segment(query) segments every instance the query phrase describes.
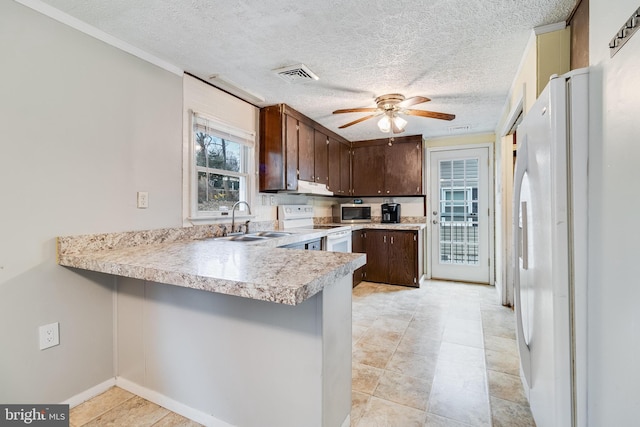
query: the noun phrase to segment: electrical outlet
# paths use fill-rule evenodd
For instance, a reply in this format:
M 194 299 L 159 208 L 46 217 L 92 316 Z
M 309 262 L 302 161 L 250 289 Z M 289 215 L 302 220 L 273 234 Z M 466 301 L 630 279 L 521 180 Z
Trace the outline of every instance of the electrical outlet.
M 39 337 L 40 351 L 54 346 L 59 345 L 59 323 L 58 322 L 45 325 L 39 327 Z
M 274 196 L 270 196 L 270 204 L 271 206 L 275 206 L 276 204 L 276 197 Z
M 148 192 L 137 192 L 137 208 L 148 208 Z

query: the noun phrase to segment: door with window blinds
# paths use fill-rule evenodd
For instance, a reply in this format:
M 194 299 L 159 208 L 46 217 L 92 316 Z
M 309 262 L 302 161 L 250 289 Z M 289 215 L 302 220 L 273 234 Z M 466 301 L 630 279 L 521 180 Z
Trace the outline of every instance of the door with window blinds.
M 431 278 L 440 279 L 482 283 L 489 283 L 490 274 L 489 231 L 489 181 L 488 148 L 478 148 L 440 151 L 432 151 L 430 163 L 430 186 L 429 215 L 431 222 Z

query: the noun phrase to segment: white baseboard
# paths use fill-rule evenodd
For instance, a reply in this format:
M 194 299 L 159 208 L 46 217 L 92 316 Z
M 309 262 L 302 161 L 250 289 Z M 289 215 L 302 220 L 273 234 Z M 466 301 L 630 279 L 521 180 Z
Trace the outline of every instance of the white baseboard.
M 235 427 L 232 425 L 224 422 L 210 415 L 198 410 L 194 409 L 183 404 L 159 393 L 117 376 L 115 380 L 115 385 L 154 403 L 199 423 L 209 427 Z
M 112 387 L 116 385 L 116 378 L 112 378 L 108 380 L 78 394 L 60 403 L 67 404 L 72 408 L 98 395 L 103 393 Z

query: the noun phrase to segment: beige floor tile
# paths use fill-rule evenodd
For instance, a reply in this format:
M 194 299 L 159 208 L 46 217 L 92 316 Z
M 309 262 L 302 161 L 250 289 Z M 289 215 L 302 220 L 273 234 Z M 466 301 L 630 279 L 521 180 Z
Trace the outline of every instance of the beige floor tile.
M 523 385 L 519 376 L 489 370 L 487 371 L 489 392 L 490 396 L 498 397 L 500 399 L 512 401 L 519 404 L 528 405 L 528 401 L 524 393 Z
M 442 341 L 445 342 L 459 344 L 478 348 L 482 349 L 484 345 L 482 335 L 476 332 L 462 329 L 452 328 L 446 328 L 444 332 L 442 337 Z
M 367 365 L 356 363 L 352 363 L 352 391 L 356 391 L 368 394 L 372 394 L 377 386 L 380 378 L 384 370 Z
M 397 347 L 396 351 L 408 353 L 414 353 L 437 358 L 441 344 L 440 340 L 423 337 L 417 337 L 411 334 L 405 334 L 400 341 Z
M 367 365 L 382 369 L 385 368 L 388 362 L 392 356 L 395 350 L 395 346 L 388 347 L 384 347 L 372 344 L 366 341 L 359 341 L 354 345 L 352 358 L 353 362 Z
M 425 413 L 419 410 L 374 397 L 372 397 L 362 417 L 357 424 L 358 427 L 422 427 L 425 419 Z
M 370 313 L 355 311 L 353 311 L 352 316 L 352 325 L 361 325 L 367 327 L 371 326 L 371 325 L 378 317 L 378 313 Z
M 515 316 L 514 312 L 511 308 L 507 307 L 497 306 L 487 306 L 481 309 L 482 317 L 482 321 L 495 322 L 503 322 L 505 326 L 509 326 L 514 324 L 515 320 Z
M 491 426 L 489 401 L 487 393 L 476 393 L 446 384 L 440 384 L 435 381 L 430 396 L 428 408 L 428 412 L 475 426 Z
M 471 425 L 464 423 L 458 421 L 432 414 L 427 413 L 426 419 L 424 427 L 468 427 Z
M 447 321 L 442 338 L 442 341 L 480 348 L 484 348 L 484 342 L 482 332 L 482 325 L 481 321 L 472 320 L 457 318 L 449 318 Z
M 486 357 L 487 369 L 517 376 L 519 373 L 519 360 L 517 356 L 510 353 L 500 352 L 489 350 L 485 350 Z
M 117 426 L 138 427 L 147 427 L 152 425 L 168 414 L 168 410 L 148 401 L 136 396 L 102 415 L 88 423 L 84 426 L 91 427 Z
M 417 339 L 421 339 L 426 338 L 441 341 L 445 326 L 445 322 L 441 320 L 427 323 L 417 319 L 413 319 L 406 330 L 404 336 L 408 336 Z
M 407 353 L 399 351 L 396 351 L 387 364 L 386 370 L 413 377 L 420 378 L 427 381 L 432 381 L 435 373 L 437 360 L 435 357 L 412 353 Z
M 450 318 L 454 318 L 464 320 L 475 321 L 480 322 L 482 318 L 480 308 L 478 303 L 471 306 L 466 305 L 461 307 L 453 307 L 449 309 L 448 316 Z
M 515 330 L 513 326 L 486 324 L 483 323 L 483 331 L 485 335 L 488 335 L 501 337 L 516 340 Z
M 493 336 L 489 335 L 484 335 L 485 349 L 508 353 L 518 357 L 517 343 L 515 339 Z
M 374 327 L 370 327 L 363 335 L 360 339 L 359 342 L 364 344 L 377 346 L 382 347 L 395 349 L 403 335 L 402 333 L 385 329 Z
M 431 381 L 420 378 L 411 377 L 390 371 L 385 371 L 381 377 L 378 385 L 374 393 L 376 397 L 424 411 L 426 408 L 431 387 Z
M 351 425 L 359 427 L 422 425 L 440 427 L 488 426 L 493 421 L 495 426 L 520 425 L 510 420 L 510 416 L 523 413 L 524 426 L 528 426 L 529 407 L 519 382 L 519 362 L 512 310 L 501 306 L 494 287 L 435 281 L 425 281 L 419 289 L 364 283 L 354 290 L 354 326 L 359 320 L 361 327 L 354 334 L 361 337 L 354 346 L 354 392 Z M 422 421 L 411 418 L 407 420 L 394 412 L 397 408 L 418 411 L 426 408 Z M 380 367 L 398 338 L 392 333 L 403 333 L 383 371 L 359 362 L 368 359 Z M 375 354 L 378 348 L 384 348 L 383 354 Z M 356 386 L 369 391 L 356 390 Z
M 485 367 L 484 358 L 484 353 L 482 349 L 474 347 L 452 343 L 446 342 L 442 342 L 438 359 L 441 360 L 445 360 L 461 364 L 483 368 Z
M 380 316 L 385 318 L 390 319 L 409 322 L 413 318 L 415 310 L 407 310 L 400 308 L 388 307 L 380 313 Z
M 197 427 L 202 425 L 186 418 L 178 414 L 172 412 L 165 416 L 156 423 L 151 426 L 153 427 Z
M 403 334 L 407 328 L 410 322 L 409 320 L 401 320 L 390 318 L 384 317 L 380 317 L 371 325 L 374 327 L 386 330 L 397 332 Z
M 445 385 L 449 387 L 461 389 L 459 391 L 466 391 L 476 393 L 487 393 L 487 378 L 485 368 L 471 365 L 454 362 L 444 359 L 440 359 L 437 364 L 434 380 L 434 386 L 439 385 Z
M 76 426 L 81 426 L 85 424 L 128 400 L 133 398 L 135 395 L 125 390 L 118 387 L 113 387 L 96 397 L 81 404 L 70 410 L 70 423 Z
M 493 427 L 535 427 L 536 425 L 531 414 L 531 412 L 528 405 L 524 405 L 509 401 L 500 399 L 496 397 L 491 397 L 491 404 Z
M 351 419 L 351 424 L 354 425 L 356 421 L 360 419 L 371 397 L 370 394 L 363 393 L 355 391 L 352 391 L 352 396 Z
M 366 332 L 368 330 L 369 326 L 368 326 L 353 324 L 352 327 L 352 343 L 356 343 Z

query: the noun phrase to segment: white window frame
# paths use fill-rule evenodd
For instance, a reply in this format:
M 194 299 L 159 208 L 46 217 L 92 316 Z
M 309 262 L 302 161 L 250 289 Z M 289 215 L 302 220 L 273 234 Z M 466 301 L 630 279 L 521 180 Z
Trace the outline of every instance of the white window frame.
M 201 112 L 195 112 L 189 109 L 189 166 L 190 170 L 189 177 L 189 201 L 190 211 L 188 220 L 192 222 L 204 222 L 231 218 L 231 211 L 198 211 L 198 171 L 203 168 L 196 165 L 196 154 L 194 138 L 194 128 L 196 116 L 207 121 L 214 135 L 239 143 L 247 147 L 243 161 L 247 171 L 239 173 L 232 171 L 212 169 L 206 169 L 224 175 L 242 177 L 244 182 L 240 189 L 241 193 L 244 192 L 244 196 L 239 199 L 247 201 L 253 200 L 253 189 L 252 180 L 255 174 L 255 133 L 235 127 L 217 118 Z M 252 218 L 253 216 L 246 213 L 244 205 L 240 205 L 239 210 L 235 215 L 239 218 Z

